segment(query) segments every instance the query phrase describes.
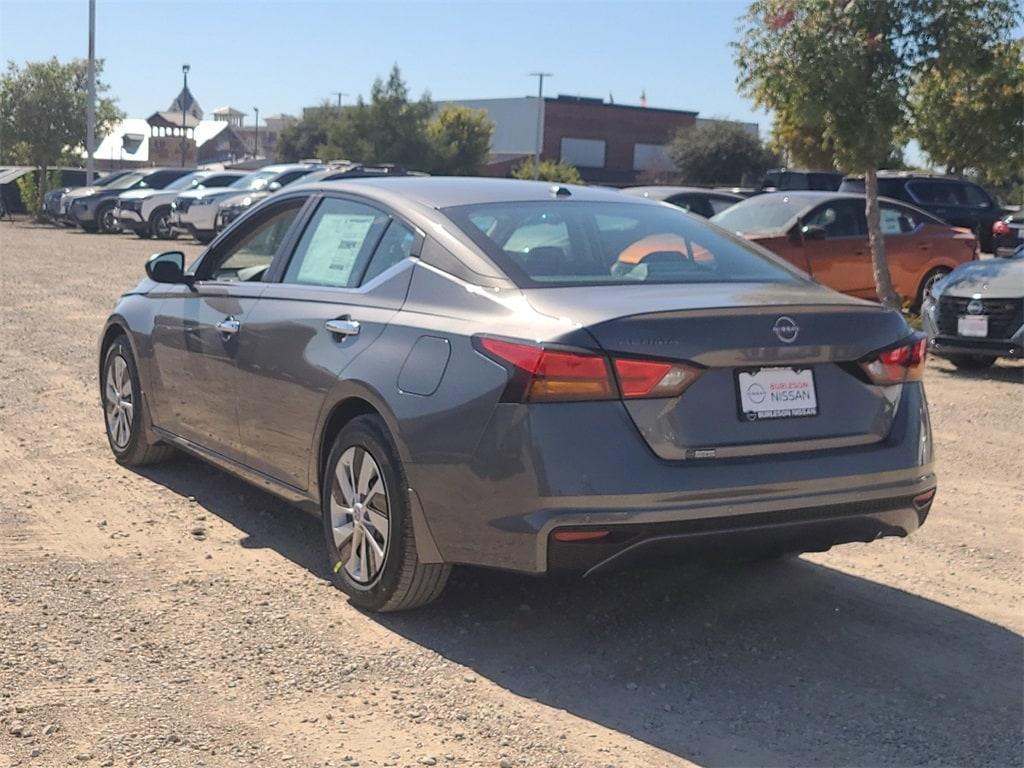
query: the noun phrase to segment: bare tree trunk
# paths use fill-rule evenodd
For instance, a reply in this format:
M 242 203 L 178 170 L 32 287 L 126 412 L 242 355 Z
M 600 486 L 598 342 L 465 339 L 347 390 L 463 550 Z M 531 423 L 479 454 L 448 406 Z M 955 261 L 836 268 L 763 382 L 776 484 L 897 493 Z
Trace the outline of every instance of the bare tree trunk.
M 44 198 L 48 189 L 48 167 L 45 163 L 40 166 L 38 171 L 39 175 L 39 181 L 37 187 L 37 209 L 31 213 L 37 218 L 42 217 Z
M 865 171 L 866 215 L 874 278 L 877 294 L 880 302 L 885 306 L 896 309 L 901 309 L 901 299 L 894 289 L 886 257 L 884 238 L 881 231 L 877 171 L 876 167 L 870 167 Z

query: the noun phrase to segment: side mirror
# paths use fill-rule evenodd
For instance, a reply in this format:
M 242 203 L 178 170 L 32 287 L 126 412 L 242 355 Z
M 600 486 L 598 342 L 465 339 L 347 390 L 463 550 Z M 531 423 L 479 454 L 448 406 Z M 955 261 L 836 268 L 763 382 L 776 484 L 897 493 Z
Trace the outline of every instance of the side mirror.
M 185 276 L 185 255 L 179 251 L 169 251 L 155 254 L 148 259 L 145 265 L 146 275 L 154 281 L 160 283 L 174 284 L 191 282 Z
M 274 192 L 282 188 L 281 182 L 275 181 L 269 184 L 267 188 L 269 192 Z
M 826 239 L 827 233 L 824 228 L 816 225 L 803 225 L 800 230 L 802 236 L 804 240 L 813 241 L 822 240 Z

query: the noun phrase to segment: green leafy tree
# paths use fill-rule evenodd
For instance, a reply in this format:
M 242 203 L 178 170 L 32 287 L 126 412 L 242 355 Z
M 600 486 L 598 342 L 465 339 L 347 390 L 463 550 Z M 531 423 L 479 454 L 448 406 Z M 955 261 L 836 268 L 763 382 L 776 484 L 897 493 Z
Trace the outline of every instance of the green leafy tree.
M 740 39 L 735 45 L 741 91 L 761 106 L 783 114 L 793 126 L 807 128 L 821 125 L 823 141 L 832 147 L 839 167 L 865 175 L 866 212 L 877 296 L 888 306 L 899 306 L 900 301 L 892 286 L 880 226 L 877 172 L 909 129 L 912 116 L 906 106 L 911 84 L 941 61 L 945 67 L 959 68 L 980 50 L 1006 39 L 1021 11 L 1012 0 L 754 0 L 740 22 Z
M 86 135 L 87 87 L 87 63 L 76 59 L 64 64 L 52 57 L 49 61 L 28 63 L 22 68 L 10 61 L 0 80 L 0 134 L 3 138 L 0 155 L 3 160 L 19 159 L 37 167 L 38 180 L 37 195 L 40 201 L 47 191 L 47 170 L 70 153 L 84 149 Z M 100 97 L 96 106 L 96 138 L 102 137 L 123 115 L 113 99 Z M 104 93 L 109 88 L 98 80 L 103 62 L 97 62 L 97 94 Z
M 583 180 L 575 166 L 569 163 L 549 160 L 542 160 L 539 167 L 538 179 L 544 181 L 579 184 L 583 184 Z M 534 163 L 531 159 L 523 162 L 513 170 L 512 177 L 517 179 L 534 180 Z
M 761 178 L 766 170 L 780 162 L 776 155 L 764 147 L 759 138 L 735 122 L 721 121 L 712 121 L 679 130 L 670 145 L 669 153 L 678 171 L 681 180 L 686 183 L 736 185 L 751 183 Z
M 910 94 L 910 107 L 915 127 L 914 133 L 922 149 L 933 163 L 944 166 L 948 173 L 962 173 L 970 168 L 992 183 L 1000 184 L 1020 175 L 1024 160 L 1024 41 L 1015 40 L 976 51 L 973 57 L 960 66 L 941 60 L 914 81 Z
M 428 170 L 432 173 L 459 176 L 474 175 L 487 158 L 494 127 L 484 111 L 457 106 L 445 106 L 427 125 L 427 138 L 431 149 L 432 161 Z
M 317 157 L 321 147 L 327 143 L 329 133 L 332 127 L 340 121 L 342 113 L 339 109 L 328 102 L 324 102 L 321 106 L 306 109 L 301 120 L 284 128 L 279 137 L 276 148 L 276 155 L 279 162 L 296 162 L 302 159 Z
M 433 105 L 427 92 L 415 101 L 410 101 L 408 89 L 396 64 L 386 81 L 377 78 L 372 87 L 369 104 L 361 96 L 355 106 L 343 109 L 340 119 L 329 127 L 326 141 L 318 148 L 317 155 L 326 160 L 341 158 L 363 163 L 395 163 L 411 169 L 421 169 L 430 163 L 430 141 L 427 134 L 427 124 L 433 113 Z

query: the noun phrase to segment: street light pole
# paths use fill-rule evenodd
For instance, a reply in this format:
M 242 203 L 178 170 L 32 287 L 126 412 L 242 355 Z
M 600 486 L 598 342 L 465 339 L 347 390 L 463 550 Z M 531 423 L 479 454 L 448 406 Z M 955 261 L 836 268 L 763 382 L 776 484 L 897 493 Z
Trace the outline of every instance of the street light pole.
M 89 0 L 89 30 L 87 76 L 88 80 L 87 109 L 87 134 L 86 139 L 87 161 L 87 185 L 93 185 L 95 170 L 94 154 L 95 150 L 95 60 L 95 0 Z
M 259 110 L 257 107 L 253 107 L 255 115 L 255 125 L 254 148 L 254 159 L 258 157 L 259 146 L 258 142 L 259 136 Z
M 534 180 L 539 179 L 541 157 L 543 138 L 543 121 L 544 113 L 543 86 L 545 77 L 553 77 L 553 73 L 535 72 L 529 75 L 538 78 L 538 93 L 537 126 L 536 145 L 533 176 Z
M 342 106 L 342 97 L 350 95 L 344 92 L 333 92 L 332 96 L 333 95 L 337 95 L 337 107 L 340 113 Z
M 186 115 L 187 114 L 184 99 L 188 89 L 187 82 L 187 78 L 190 68 L 189 64 L 182 65 L 183 79 L 182 101 L 179 105 L 182 113 L 181 161 L 181 167 L 185 167 L 186 163 L 186 152 L 187 148 L 186 137 L 187 132 Z

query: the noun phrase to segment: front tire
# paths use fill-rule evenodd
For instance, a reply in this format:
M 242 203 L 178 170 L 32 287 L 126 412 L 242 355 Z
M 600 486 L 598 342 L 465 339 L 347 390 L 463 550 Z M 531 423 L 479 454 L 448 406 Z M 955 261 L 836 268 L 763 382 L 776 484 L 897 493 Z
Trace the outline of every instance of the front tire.
M 110 203 L 98 209 L 96 215 L 97 228 L 100 234 L 116 234 L 121 232 L 121 228 L 114 213 L 114 204 Z
M 985 370 L 993 366 L 997 358 L 992 356 L 964 355 L 953 355 L 948 358 L 958 369 L 967 370 Z
M 950 274 L 951 270 L 944 267 L 939 267 L 929 272 L 922 281 L 917 293 L 916 302 L 913 308 L 918 313 L 924 301 L 932 287 L 938 282 Z
M 145 421 L 145 407 L 137 369 L 131 349 L 126 339 L 122 335 L 112 343 L 104 356 L 101 385 L 101 400 L 103 406 L 108 443 L 118 462 L 126 466 L 139 466 L 156 463 L 169 458 L 174 450 L 164 444 L 149 442 Z
M 379 416 L 367 415 L 355 418 L 341 430 L 330 451 L 321 488 L 321 512 L 331 574 L 335 586 L 347 594 L 354 605 L 367 610 L 384 612 L 406 610 L 424 605 L 439 597 L 451 572 L 449 564 L 422 564 L 418 559 L 408 496 L 408 483 L 397 451 L 385 424 Z
M 172 229 L 170 219 L 171 211 L 169 207 L 166 207 L 155 210 L 151 217 L 149 228 L 149 234 L 154 238 L 162 240 L 171 240 L 176 239 L 177 235 Z

